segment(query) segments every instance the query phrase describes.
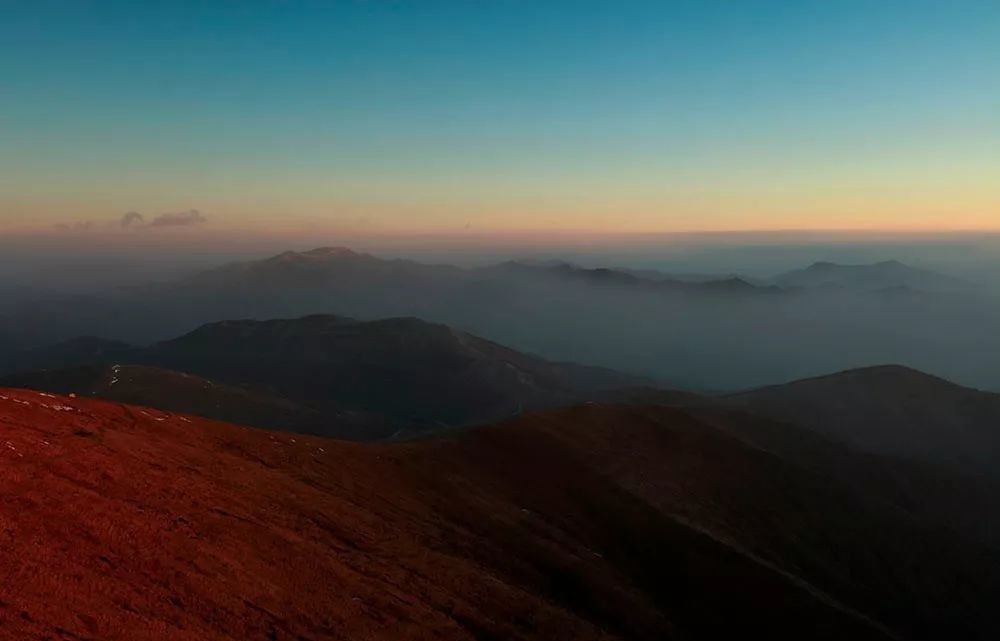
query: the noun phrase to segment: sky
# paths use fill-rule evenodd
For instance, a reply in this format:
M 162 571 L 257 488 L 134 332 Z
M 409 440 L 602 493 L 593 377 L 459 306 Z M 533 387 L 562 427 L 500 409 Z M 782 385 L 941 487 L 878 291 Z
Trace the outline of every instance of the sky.
M 332 237 L 521 234 L 629 234 L 737 230 L 1000 230 L 1000 4 L 994 0 L 690 1 L 497 0 L 340 2 L 0 0 L 0 234 L 190 237 L 321 239 Z

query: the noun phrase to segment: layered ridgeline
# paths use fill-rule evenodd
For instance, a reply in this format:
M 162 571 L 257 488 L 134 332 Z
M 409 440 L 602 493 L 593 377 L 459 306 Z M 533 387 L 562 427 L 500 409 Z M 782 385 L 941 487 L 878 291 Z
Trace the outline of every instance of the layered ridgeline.
M 360 440 L 379 440 L 483 424 L 537 410 L 589 402 L 681 407 L 736 437 L 866 492 L 876 485 L 915 516 L 990 545 L 1000 544 L 1000 478 L 993 465 L 1000 451 L 1000 396 L 967 388 L 899 366 L 867 368 L 729 395 L 700 395 L 656 387 L 643 380 L 604 369 L 546 361 L 444 326 L 404 318 L 365 323 L 339 317 L 313 316 L 295 320 L 231 321 L 207 325 L 184 336 L 143 349 L 86 338 L 39 351 L 34 358 L 49 360 L 50 368 L 3 377 L 0 385 L 101 398 L 262 427 Z
M 407 318 L 363 322 L 335 316 L 312 316 L 299 319 L 263 321 L 228 321 L 206 325 L 181 337 L 142 348 L 96 339 L 79 339 L 29 353 L 35 370 L 0 377 L 0 384 L 52 392 L 84 394 L 258 426 L 366 440 L 430 430 L 487 423 L 533 410 L 591 401 L 663 404 L 737 409 L 796 425 L 861 451 L 936 465 L 961 473 L 998 477 L 993 466 L 1000 454 L 1000 395 L 963 387 L 909 368 L 890 366 L 865 368 L 727 395 L 695 395 L 654 387 L 649 381 L 610 370 L 567 363 L 553 363 L 443 325 Z
M 313 316 L 290 320 L 230 321 L 209 324 L 176 339 L 141 348 L 90 339 L 77 340 L 24 355 L 38 369 L 3 377 L 2 384 L 65 393 L 73 392 L 263 426 L 352 438 L 371 439 L 402 433 L 491 422 L 530 410 L 577 403 L 601 392 L 641 384 L 644 380 L 606 369 L 553 362 L 519 352 L 453 328 L 406 317 L 366 322 L 334 316 Z
M 622 285 L 643 293 L 722 293 L 745 290 L 747 283 L 731 276 L 693 283 L 656 273 L 636 275 L 626 270 L 581 268 L 567 264 L 543 265 L 510 262 L 484 268 L 466 269 L 448 265 L 432 265 L 410 260 L 386 259 L 340 247 L 325 247 L 301 252 L 289 251 L 264 259 L 232 263 L 166 282 L 90 294 L 24 293 L 0 301 L 0 348 L 15 347 L 19 344 L 46 344 L 89 334 L 109 336 L 140 343 L 180 333 L 184 328 L 228 318 L 267 318 L 325 313 L 345 313 L 368 317 L 411 315 L 428 317 L 427 311 L 454 312 L 453 304 L 502 303 L 525 284 L 582 285 Z
M 457 327 L 550 360 L 589 363 L 670 382 L 673 387 L 706 390 L 735 390 L 877 363 L 901 363 L 968 385 L 1000 390 L 1000 362 L 987 356 L 1000 350 L 1000 335 L 990 329 L 1000 323 L 1000 300 L 949 277 L 891 262 L 860 266 L 820 263 L 770 281 L 730 275 L 689 274 L 553 263 L 514 262 L 472 269 L 382 258 L 341 248 L 322 248 L 227 265 L 164 283 L 85 296 L 47 297 L 20 304 L 0 302 L 0 372 L 25 370 L 23 351 L 88 334 L 143 345 L 171 338 L 207 323 L 236 318 L 266 319 L 331 313 L 366 320 L 394 317 L 416 317 Z
M 0 573 L 0 639 L 105 639 L 112 641 L 250 639 L 705 639 L 759 637 L 774 639 L 994 639 L 999 632 L 993 612 L 1000 590 L 997 554 L 953 531 L 918 519 L 875 482 L 860 488 L 766 449 L 695 414 L 677 408 L 591 405 L 530 415 L 495 427 L 476 428 L 426 440 L 389 444 L 357 444 L 237 427 L 158 410 L 33 392 L 0 390 L 0 511 L 5 541 Z

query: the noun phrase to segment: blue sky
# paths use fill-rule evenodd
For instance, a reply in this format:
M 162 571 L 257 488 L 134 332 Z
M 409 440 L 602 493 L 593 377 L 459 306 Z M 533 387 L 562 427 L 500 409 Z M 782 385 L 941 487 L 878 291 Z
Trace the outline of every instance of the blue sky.
M 694 229 L 1000 227 L 1000 2 L 905 2 L 580 2 L 465 1 L 461 2 L 0 2 L 0 224 L 114 218 L 131 209 L 154 214 L 198 208 L 217 223 L 258 228 L 323 224 L 355 229 L 419 231 L 465 228 L 663 231 Z

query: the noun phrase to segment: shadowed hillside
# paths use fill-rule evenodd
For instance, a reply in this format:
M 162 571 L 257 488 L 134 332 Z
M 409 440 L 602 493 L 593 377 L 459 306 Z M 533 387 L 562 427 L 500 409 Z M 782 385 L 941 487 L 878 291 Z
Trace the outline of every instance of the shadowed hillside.
M 896 509 L 748 446 L 677 409 L 589 406 L 526 417 L 507 425 L 469 430 L 441 438 L 388 445 L 363 445 L 244 429 L 154 410 L 29 392 L 0 391 L 0 421 L 5 443 L 0 453 L 0 510 L 10 552 L 0 557 L 0 591 L 0 638 L 205 639 L 430 639 L 710 639 L 753 634 L 775 639 L 992 638 L 990 607 L 997 594 L 996 556 L 910 519 Z
M 864 450 L 941 464 L 965 473 L 995 474 L 996 461 L 1000 459 L 1000 395 L 966 388 L 912 369 L 896 366 L 883 366 L 855 370 L 763 388 L 729 396 L 724 399 L 727 404 L 806 427 Z
M 0 378 L 0 386 L 18 387 L 63 394 L 76 394 L 191 414 L 212 419 L 296 432 L 318 434 L 335 434 L 342 438 L 373 438 L 396 429 L 386 420 L 377 416 L 345 409 L 323 413 L 285 398 L 254 389 L 219 383 L 190 374 L 148 366 L 115 364 L 111 365 L 93 365 L 29 372 Z

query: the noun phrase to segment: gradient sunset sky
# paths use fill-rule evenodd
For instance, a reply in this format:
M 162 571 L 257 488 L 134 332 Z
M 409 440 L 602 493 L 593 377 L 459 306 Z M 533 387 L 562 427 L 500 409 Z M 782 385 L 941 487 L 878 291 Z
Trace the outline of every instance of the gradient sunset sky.
M 1000 3 L 995 0 L 692 1 L 688 2 L 496 0 L 324 2 L 0 0 L 0 231 L 31 229 L 123 232 L 118 221 L 129 210 L 141 213 L 146 224 L 158 216 L 198 211 L 204 228 L 266 234 L 313 230 L 400 234 L 569 230 L 599 233 L 766 229 L 1000 229 Z

